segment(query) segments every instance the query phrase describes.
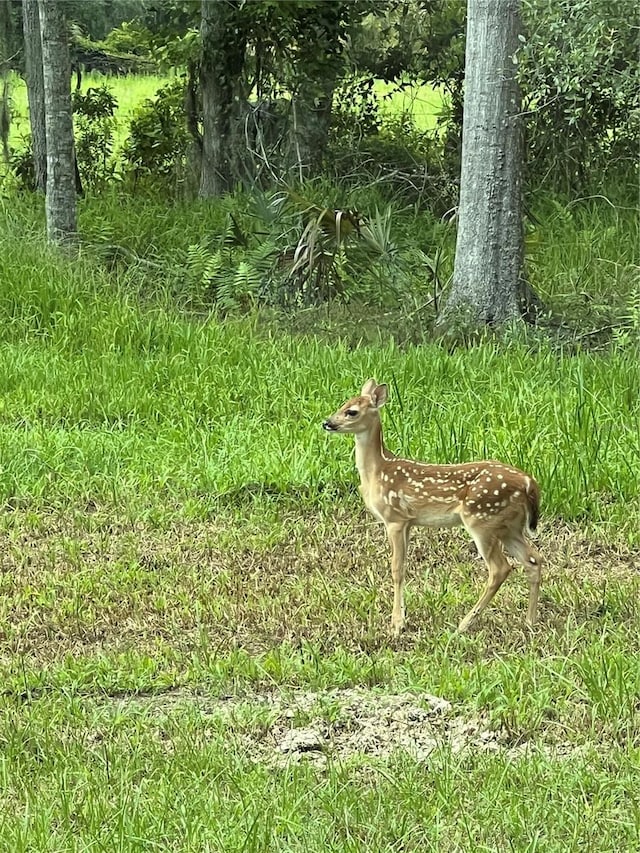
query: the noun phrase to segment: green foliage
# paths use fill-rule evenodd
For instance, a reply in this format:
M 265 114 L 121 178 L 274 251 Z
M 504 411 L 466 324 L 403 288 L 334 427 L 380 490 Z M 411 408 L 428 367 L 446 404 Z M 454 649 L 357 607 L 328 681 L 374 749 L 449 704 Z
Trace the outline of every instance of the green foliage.
M 17 185 L 20 190 L 26 190 L 30 192 L 35 192 L 36 188 L 35 177 L 35 171 L 32 146 L 30 137 L 28 137 L 25 147 L 11 153 L 10 162 L 11 171 L 17 181 Z
M 358 237 L 360 224 L 357 214 L 347 210 L 336 210 L 317 206 L 297 193 L 256 195 L 248 205 L 243 197 L 239 195 L 234 211 L 230 213 L 226 230 L 212 252 L 208 239 L 188 248 L 187 266 L 196 283 L 224 311 L 246 308 L 255 303 L 291 308 L 321 304 L 336 297 L 347 298 L 344 288 L 348 264 L 348 246 Z
M 371 77 L 354 76 L 344 78 L 334 93 L 332 112 L 331 133 L 344 145 L 357 144 L 365 138 L 378 134 L 382 121 L 380 114 L 379 102 L 375 92 L 375 79 Z
M 375 183 L 383 190 L 386 196 L 398 202 L 423 206 L 437 216 L 442 216 L 456 206 L 459 188 L 457 178 L 449 173 L 442 146 L 434 133 L 418 128 L 412 114 L 405 112 L 381 117 L 374 133 L 363 138 L 360 133 L 360 124 L 354 121 L 345 122 L 344 132 L 333 131 L 331 137 L 331 162 L 335 180 L 345 185 L 355 187 L 359 185 Z
M 117 101 L 110 89 L 106 86 L 99 87 L 89 87 L 84 93 L 80 91 L 75 91 L 72 95 L 72 105 L 74 113 L 82 117 L 90 120 L 97 119 L 109 119 L 113 118 L 118 105 Z
M 294 310 L 336 302 L 345 304 L 364 302 L 378 306 L 396 306 L 409 299 L 412 305 L 426 295 L 423 253 L 411 249 L 407 240 L 396 234 L 397 209 L 392 204 L 380 209 L 371 204 L 372 215 L 366 216 L 349 207 L 337 207 L 330 188 L 310 184 L 301 190 L 267 194 L 237 195 L 231 200 L 226 227 L 216 240 L 207 236 L 187 249 L 187 292 L 194 292 L 196 300 L 207 298 L 226 311 L 258 305 Z
M 112 180 L 116 174 L 117 159 L 114 155 L 118 101 L 109 87 L 103 85 L 87 88 L 86 92 L 74 91 L 72 97 L 76 157 L 83 186 L 93 191 L 103 190 Z M 35 192 L 35 177 L 30 134 L 26 138 L 26 146 L 12 153 L 10 164 L 19 188 Z
M 176 81 L 159 89 L 154 98 L 148 99 L 137 109 L 131 122 L 129 136 L 123 148 L 123 155 L 127 166 L 133 175 L 135 186 L 147 184 L 159 188 L 165 187 L 169 178 L 172 183 L 184 176 L 189 146 L 191 140 L 186 125 L 184 109 L 184 82 Z
M 521 58 L 521 73 L 528 112 L 528 139 L 532 169 L 536 175 L 550 174 L 557 185 L 564 187 L 584 187 L 609 170 L 628 171 L 628 167 L 637 165 L 634 149 L 638 131 L 638 111 L 640 107 L 640 79 L 638 60 L 640 49 L 640 28 L 630 23 L 637 18 L 637 6 L 632 0 L 603 0 L 597 4 L 584 0 L 530 0 L 524 5 L 528 32 Z
M 106 51 L 113 54 L 126 54 L 147 57 L 151 54 L 152 33 L 138 21 L 124 21 L 119 26 L 111 30 L 99 45 Z
M 265 282 L 273 267 L 273 248 L 268 242 L 262 243 L 250 250 L 242 253 L 234 252 L 232 247 L 227 245 L 211 250 L 209 238 L 188 247 L 185 263 L 187 281 L 189 285 L 189 290 L 195 293 L 194 305 L 213 304 L 223 313 L 246 311 L 261 301 L 269 301 L 263 297 L 267 288 Z
M 380 79 L 393 82 L 400 86 L 410 86 L 425 81 L 447 93 L 447 97 L 439 121 L 448 159 L 434 166 L 445 167 L 446 173 L 457 175 L 459 171 L 458 150 L 462 121 L 462 90 L 464 77 L 466 3 L 462 0 L 425 0 L 421 2 L 395 3 L 380 5 L 374 14 L 367 17 L 354 37 L 354 60 L 358 69 L 366 69 Z
M 83 185 L 95 190 L 104 187 L 115 174 L 116 164 L 113 158 L 115 123 L 115 114 L 118 104 L 116 99 L 107 86 L 87 88 L 86 92 L 75 91 L 72 96 L 76 154 Z
M 93 42 L 98 42 L 106 37 L 111 30 L 141 15 L 145 8 L 146 4 L 145 0 L 92 0 L 88 2 L 84 0 L 64 0 L 67 20 L 81 27 Z

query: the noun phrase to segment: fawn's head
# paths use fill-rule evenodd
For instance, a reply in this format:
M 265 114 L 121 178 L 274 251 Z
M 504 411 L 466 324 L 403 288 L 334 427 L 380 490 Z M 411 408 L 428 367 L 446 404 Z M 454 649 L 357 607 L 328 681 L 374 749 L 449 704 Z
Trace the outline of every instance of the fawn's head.
M 377 412 L 387 400 L 388 388 L 386 384 L 378 384 L 375 379 L 370 379 L 364 384 L 360 396 L 353 397 L 347 401 L 332 415 L 323 422 L 323 428 L 329 432 L 352 433 L 359 433 L 366 432 L 370 427 L 373 413 L 377 416 Z

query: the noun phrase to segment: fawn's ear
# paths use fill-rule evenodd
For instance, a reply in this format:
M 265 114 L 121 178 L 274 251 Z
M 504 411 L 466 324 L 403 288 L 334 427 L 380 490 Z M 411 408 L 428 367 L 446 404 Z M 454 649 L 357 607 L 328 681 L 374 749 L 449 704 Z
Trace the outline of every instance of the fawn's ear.
M 378 384 L 375 379 L 371 378 L 366 381 L 362 388 L 361 393 L 362 396 L 371 396 L 375 390 Z
M 386 403 L 388 395 L 388 388 L 387 384 L 380 384 L 373 389 L 370 394 L 373 406 L 376 408 L 380 408 Z

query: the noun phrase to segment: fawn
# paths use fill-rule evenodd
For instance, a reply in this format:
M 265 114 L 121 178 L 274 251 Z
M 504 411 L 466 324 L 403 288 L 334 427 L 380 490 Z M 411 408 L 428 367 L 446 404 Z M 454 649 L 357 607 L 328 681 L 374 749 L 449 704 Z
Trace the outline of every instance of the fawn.
M 542 559 L 525 537 L 536 529 L 539 513 L 539 487 L 532 477 L 517 469 L 492 460 L 458 464 L 427 464 L 400 458 L 389 452 L 384 445 L 379 410 L 387 402 L 388 386 L 369 379 L 364 385 L 360 395 L 350 399 L 323 423 L 324 429 L 331 432 L 354 434 L 356 466 L 360 475 L 362 496 L 366 507 L 385 526 L 391 548 L 391 564 L 394 592 L 391 628 L 395 637 L 402 631 L 405 619 L 403 588 L 405 576 L 404 566 L 411 528 L 415 526 L 447 527 L 464 526 L 472 538 L 489 571 L 486 587 L 477 602 L 459 624 L 458 631 L 465 632 L 490 602 L 512 569 L 502 548 L 525 566 L 529 585 L 527 624 L 532 627 L 536 623 Z

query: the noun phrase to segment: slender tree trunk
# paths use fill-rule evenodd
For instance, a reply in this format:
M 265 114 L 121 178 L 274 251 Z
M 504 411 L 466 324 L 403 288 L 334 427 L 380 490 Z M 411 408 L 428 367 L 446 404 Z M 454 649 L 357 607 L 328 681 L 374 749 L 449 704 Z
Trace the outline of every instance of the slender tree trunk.
M 457 239 L 453 284 L 437 325 L 444 327 L 453 325 L 472 326 L 499 323 L 521 316 L 522 295 L 526 288 L 523 276 L 524 248 L 522 195 L 523 141 L 520 113 L 521 97 L 516 75 L 516 63 L 520 29 L 520 0 L 468 0 L 462 153 Z
M 50 241 L 62 244 L 73 241 L 77 235 L 76 192 L 75 160 L 71 96 L 71 71 L 67 33 L 63 5 L 55 0 L 39 0 L 39 12 L 42 47 L 47 157 L 46 207 L 47 233 Z
M 200 68 L 203 120 L 201 174 L 199 194 L 202 198 L 218 196 L 231 189 L 236 181 L 242 178 L 243 146 L 244 141 L 239 131 L 240 81 L 244 67 L 246 40 L 241 23 L 239 0 L 202 0 L 201 34 L 202 54 Z
M 22 0 L 24 45 L 25 69 L 32 143 L 35 190 L 44 193 L 46 189 L 46 145 L 44 88 L 42 52 L 38 4 L 38 0 Z
M 10 161 L 9 136 L 11 119 L 10 100 L 10 80 L 9 76 L 10 68 L 11 30 L 11 5 L 3 1 L 0 5 L 0 141 L 5 161 L 8 165 Z

